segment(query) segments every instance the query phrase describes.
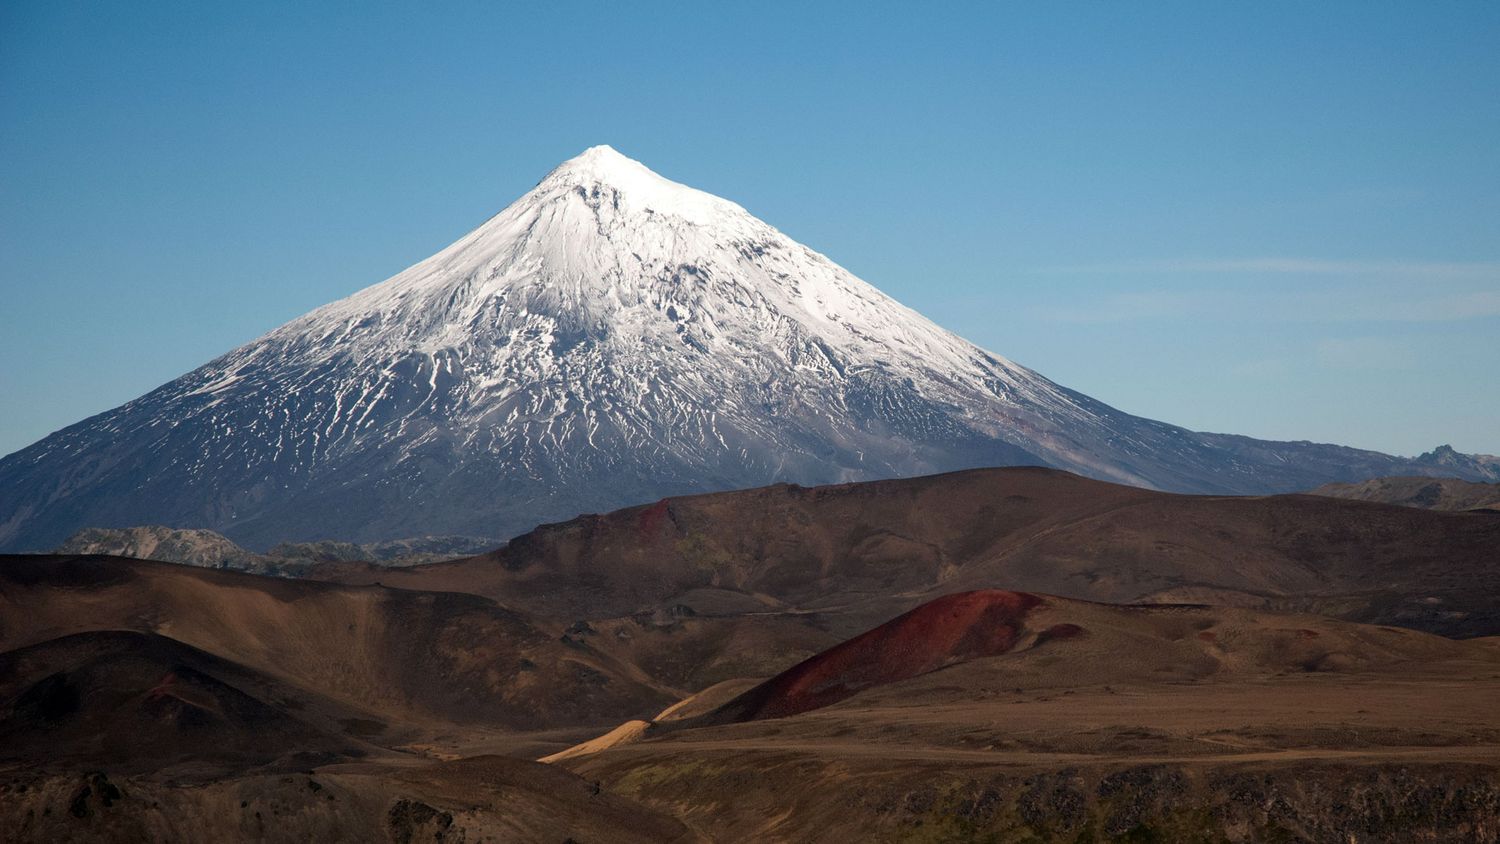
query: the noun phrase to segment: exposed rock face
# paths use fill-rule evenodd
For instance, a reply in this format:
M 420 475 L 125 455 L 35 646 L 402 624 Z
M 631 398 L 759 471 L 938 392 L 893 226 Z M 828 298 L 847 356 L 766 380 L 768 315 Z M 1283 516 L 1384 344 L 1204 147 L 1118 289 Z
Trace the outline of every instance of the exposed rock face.
M 470 556 L 492 550 L 503 545 L 503 541 L 482 537 L 458 536 L 426 536 L 369 543 L 358 543 L 329 540 L 303 543 L 283 543 L 272 548 L 266 556 L 293 562 L 346 562 L 365 561 L 393 567 L 416 565 Z
M 56 554 L 106 555 L 163 561 L 213 568 L 229 568 L 250 571 L 263 571 L 269 561 L 265 556 L 248 551 L 216 532 L 199 529 L 177 529 L 155 525 L 119 529 L 86 528 L 77 532 L 55 550 Z
M 494 549 L 502 544 L 499 540 L 462 536 L 424 537 L 361 544 L 328 540 L 308 543 L 282 543 L 263 555 L 243 548 L 216 532 L 198 529 L 175 529 L 162 526 L 140 526 L 122 529 L 87 528 L 76 533 L 52 552 L 61 555 L 106 555 L 270 574 L 298 574 L 318 563 L 368 562 L 391 567 L 418 565 L 463 557 Z

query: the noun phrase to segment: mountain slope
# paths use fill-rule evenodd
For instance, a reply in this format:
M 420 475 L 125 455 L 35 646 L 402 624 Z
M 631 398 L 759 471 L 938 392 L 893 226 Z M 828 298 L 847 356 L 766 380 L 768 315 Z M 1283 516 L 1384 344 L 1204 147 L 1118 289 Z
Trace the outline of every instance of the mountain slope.
M 1487 510 L 1500 510 L 1500 484 L 1476 483 L 1450 478 L 1410 477 L 1381 477 L 1354 484 L 1327 484 L 1312 490 L 1310 494 L 1331 497 L 1375 502 L 1443 511 Z
M 72 426 L 0 461 L 0 550 L 49 548 L 80 527 L 152 523 L 211 528 L 255 549 L 281 541 L 334 537 L 355 541 L 434 533 L 506 536 L 545 521 L 671 495 L 788 481 L 806 484 L 903 476 L 989 465 L 1044 464 L 1134 485 L 1193 492 L 1282 492 L 1379 474 L 1425 474 L 1424 463 L 1354 449 L 1194 433 L 1115 410 L 982 349 L 942 329 L 728 201 L 670 182 L 607 147 L 595 147 L 560 166 L 525 196 L 442 251 L 382 283 L 324 306 L 126 405 Z

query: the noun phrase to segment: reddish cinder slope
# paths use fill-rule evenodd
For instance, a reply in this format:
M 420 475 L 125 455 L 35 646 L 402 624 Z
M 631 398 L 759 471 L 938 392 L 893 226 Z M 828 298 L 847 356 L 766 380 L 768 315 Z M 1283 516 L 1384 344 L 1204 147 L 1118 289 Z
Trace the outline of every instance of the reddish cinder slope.
M 704 717 L 698 724 L 737 722 L 789 716 L 837 703 L 867 688 L 908 679 L 963 660 L 1002 654 L 1012 649 L 1021 637 L 1026 616 L 1044 600 L 1034 594 L 999 590 L 982 590 L 949 595 L 932 601 L 807 660 L 753 688 Z

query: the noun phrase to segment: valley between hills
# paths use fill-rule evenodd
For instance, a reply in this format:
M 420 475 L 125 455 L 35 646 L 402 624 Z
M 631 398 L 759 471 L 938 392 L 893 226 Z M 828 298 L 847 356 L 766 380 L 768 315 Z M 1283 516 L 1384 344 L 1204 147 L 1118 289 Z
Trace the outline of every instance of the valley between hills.
M 1048 469 L 1012 468 L 823 487 L 774 487 L 682 497 L 540 527 L 478 557 L 392 568 L 349 560 L 312 563 L 290 578 L 101 555 L 13 555 L 0 558 L 0 817 L 10 840 L 736 841 L 740 840 L 1317 841 L 1492 840 L 1500 829 L 1500 565 L 1500 520 L 1485 510 L 1443 511 L 1317 496 L 1185 496 L 1120 486 Z

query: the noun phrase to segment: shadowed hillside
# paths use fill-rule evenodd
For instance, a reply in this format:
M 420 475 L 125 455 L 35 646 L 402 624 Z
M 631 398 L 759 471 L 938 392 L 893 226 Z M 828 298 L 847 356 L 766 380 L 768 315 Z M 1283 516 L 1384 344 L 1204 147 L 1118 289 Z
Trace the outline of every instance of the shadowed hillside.
M 11 650 L 78 633 L 119 630 L 158 634 L 392 722 L 478 722 L 515 729 L 592 723 L 604 712 L 649 712 L 675 698 L 585 643 L 561 641 L 561 627 L 534 619 L 474 595 L 450 593 L 421 594 L 375 587 L 351 587 L 157 563 L 95 557 L 0 557 L 0 650 Z

